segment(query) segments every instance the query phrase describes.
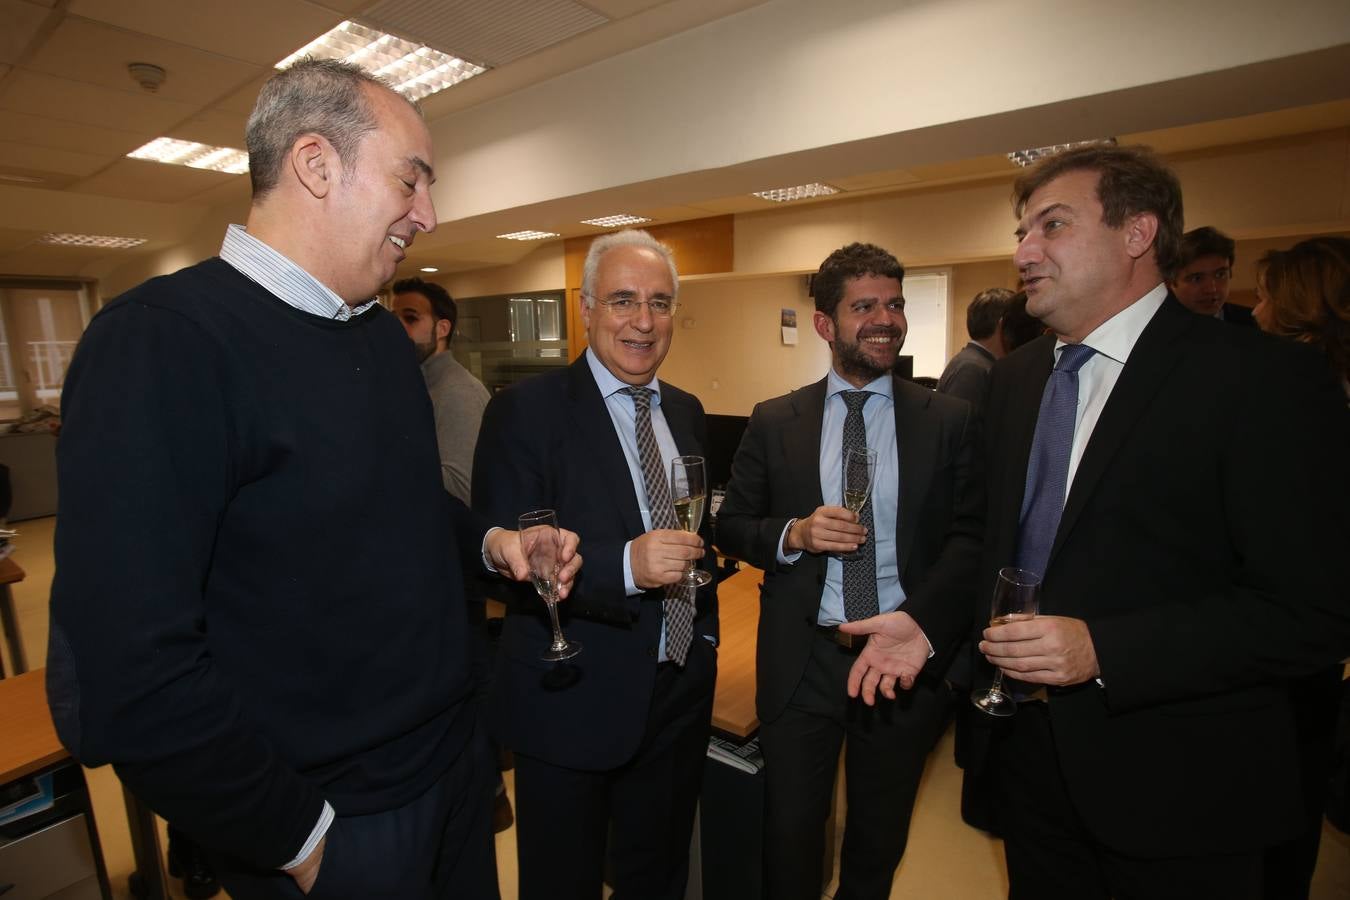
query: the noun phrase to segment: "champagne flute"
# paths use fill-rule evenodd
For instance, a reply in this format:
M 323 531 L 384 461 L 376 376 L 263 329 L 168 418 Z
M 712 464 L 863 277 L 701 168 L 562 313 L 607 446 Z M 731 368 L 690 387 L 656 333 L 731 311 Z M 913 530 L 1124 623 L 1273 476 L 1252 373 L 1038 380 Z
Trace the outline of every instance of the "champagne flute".
M 558 593 L 557 576 L 560 565 L 561 540 L 555 510 L 541 509 L 522 514 L 518 520 L 520 540 L 529 569 L 532 583 L 548 610 L 552 629 L 552 642 L 541 658 L 546 661 L 559 661 L 571 658 L 582 650 L 581 642 L 567 640 L 561 630 L 557 613 Z
M 671 474 L 671 494 L 677 521 L 683 530 L 696 534 L 701 526 L 707 496 L 706 481 L 706 468 L 704 458 L 700 456 L 679 456 L 672 459 Z M 711 575 L 706 571 L 696 568 L 695 560 L 689 560 L 685 574 L 679 583 L 691 588 L 697 588 L 711 583 Z
M 859 515 L 870 496 L 874 481 L 877 464 L 877 454 L 874 450 L 863 448 L 851 448 L 845 452 L 843 475 L 843 506 L 850 511 Z M 857 560 L 863 552 L 859 549 L 840 556 L 843 560 Z
M 999 571 L 991 606 L 991 626 L 1029 619 L 1037 615 L 1042 577 L 1029 571 L 1013 567 L 1005 567 Z M 1016 713 L 1016 700 L 1003 686 L 1003 670 L 997 669 L 993 684 L 986 690 L 975 689 L 971 694 L 972 703 L 979 709 L 992 716 L 1007 717 Z

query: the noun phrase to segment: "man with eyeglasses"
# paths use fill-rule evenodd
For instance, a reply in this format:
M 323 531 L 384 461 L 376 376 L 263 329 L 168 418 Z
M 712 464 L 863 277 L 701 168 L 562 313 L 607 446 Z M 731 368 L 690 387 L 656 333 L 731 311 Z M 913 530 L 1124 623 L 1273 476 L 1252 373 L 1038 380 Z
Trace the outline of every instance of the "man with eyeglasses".
M 1176 271 L 1167 284 L 1182 305 L 1194 312 L 1239 325 L 1254 327 L 1251 308 L 1228 302 L 1235 255 L 1235 241 L 1211 226 L 1203 226 L 1184 233 L 1181 242 L 1181 257 Z
M 567 638 L 582 643 L 581 653 L 557 667 L 539 660 L 551 636 L 544 606 L 530 591 L 515 591 L 508 601 L 493 691 L 493 722 L 498 741 L 515 752 L 517 836 L 521 900 L 600 900 L 607 854 L 618 899 L 679 900 L 685 893 L 690 838 L 710 728 L 718 631 L 715 587 L 675 588 L 689 561 L 704 558 L 704 538 L 676 528 L 668 481 L 673 456 L 706 454 L 704 411 L 698 399 L 656 378 L 671 344 L 678 278 L 670 251 L 644 231 L 626 230 L 593 241 L 582 271 L 582 314 L 590 347 L 572 365 L 527 379 L 495 396 L 485 411 L 474 462 L 474 505 L 494 522 L 511 524 L 522 511 L 553 508 L 561 525 L 585 535 L 587 569 L 559 610 Z
M 719 514 L 718 548 L 764 570 L 757 661 L 757 710 L 766 777 L 764 852 L 765 896 L 780 900 L 817 900 L 822 890 L 826 824 L 841 747 L 846 745 L 847 812 L 836 900 L 885 900 L 907 842 L 908 824 L 924 762 L 946 721 L 952 693 L 941 676 L 966 630 L 979 550 L 981 498 L 976 463 L 976 419 L 967 401 L 929 391 L 890 374 L 906 333 L 902 266 L 894 256 L 876 245 L 855 243 L 833 252 L 814 277 L 814 329 L 831 346 L 831 370 L 817 383 L 757 405 L 735 457 L 728 492 Z M 869 639 L 906 660 L 910 672 L 899 685 L 894 677 L 872 680 L 865 699 L 848 697 L 849 672 Z M 872 494 L 856 515 L 841 504 L 845 451 L 856 447 L 876 452 Z M 891 633 L 865 637 L 863 620 L 895 610 Z

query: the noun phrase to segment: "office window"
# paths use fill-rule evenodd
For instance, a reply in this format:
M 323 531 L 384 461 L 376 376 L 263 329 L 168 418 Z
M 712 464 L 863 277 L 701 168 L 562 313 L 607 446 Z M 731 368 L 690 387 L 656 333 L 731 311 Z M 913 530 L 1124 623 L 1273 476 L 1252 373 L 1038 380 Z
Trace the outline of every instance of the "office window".
M 84 285 L 76 282 L 0 281 L 0 420 L 14 420 L 41 406 L 59 407 L 62 387 L 76 345 L 89 320 L 89 293 Z

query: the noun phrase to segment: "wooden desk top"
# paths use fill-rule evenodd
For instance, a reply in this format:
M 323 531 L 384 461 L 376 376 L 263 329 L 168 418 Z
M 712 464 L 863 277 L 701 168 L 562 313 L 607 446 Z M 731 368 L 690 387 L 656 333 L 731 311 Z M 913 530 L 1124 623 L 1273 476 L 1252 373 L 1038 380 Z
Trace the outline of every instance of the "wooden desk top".
M 741 738 L 749 738 L 757 731 L 759 724 L 755 711 L 757 629 L 760 609 L 759 588 L 763 575 L 761 570 L 743 565 L 741 570 L 718 585 L 721 640 L 712 721 L 713 727 Z
M 43 769 L 70 756 L 58 740 L 48 709 L 45 688 L 45 669 L 38 669 L 27 673 L 0 680 L 0 735 L 4 736 L 0 743 L 0 783 L 5 783 Z
M 0 585 L 12 584 L 24 580 L 26 574 L 18 564 L 14 561 L 12 557 L 6 557 L 0 560 Z

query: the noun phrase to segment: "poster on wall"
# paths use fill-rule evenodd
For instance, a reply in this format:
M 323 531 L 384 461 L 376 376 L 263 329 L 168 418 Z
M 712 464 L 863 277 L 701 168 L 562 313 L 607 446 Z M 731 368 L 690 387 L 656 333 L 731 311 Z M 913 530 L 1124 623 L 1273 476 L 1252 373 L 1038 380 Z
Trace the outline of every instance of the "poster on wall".
M 781 324 L 782 344 L 786 346 L 793 346 L 798 344 L 796 310 L 785 308 L 781 310 Z

